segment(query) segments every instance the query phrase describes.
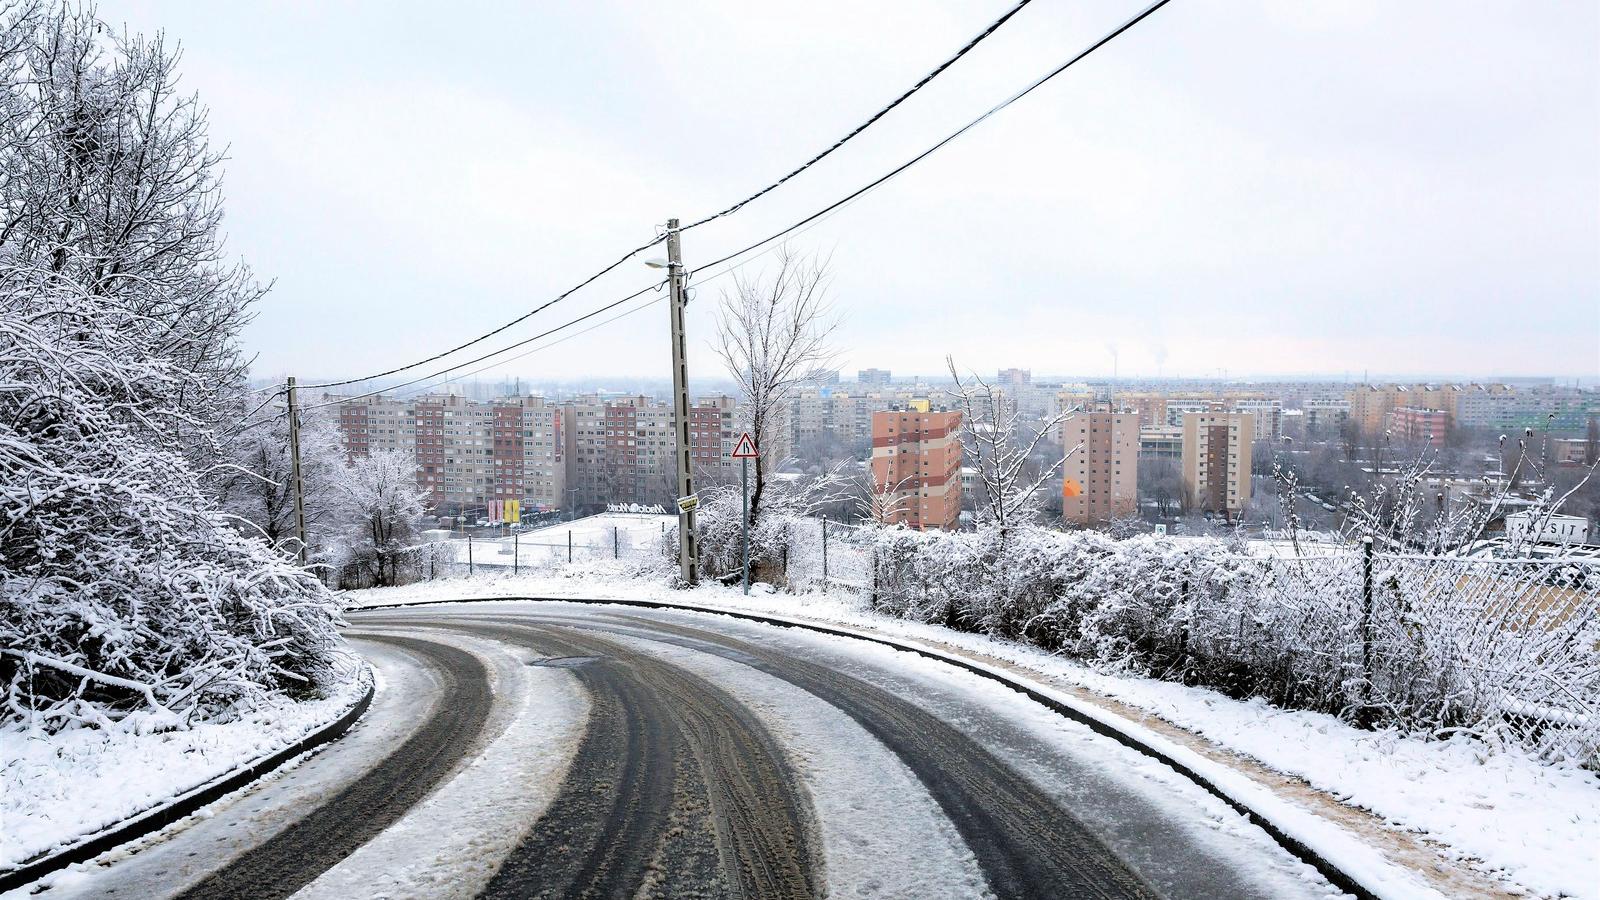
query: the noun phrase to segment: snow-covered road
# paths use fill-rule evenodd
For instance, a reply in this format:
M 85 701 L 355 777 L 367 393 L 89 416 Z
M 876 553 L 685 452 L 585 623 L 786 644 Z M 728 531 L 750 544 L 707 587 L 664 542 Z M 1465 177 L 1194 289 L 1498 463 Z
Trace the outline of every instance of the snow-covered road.
M 346 736 L 309 759 L 143 842 L 53 877 L 48 896 L 330 897 L 1069 897 L 1285 897 L 1338 895 L 1320 876 L 1214 797 L 1164 767 L 997 684 L 937 662 L 859 641 L 681 611 L 498 602 L 353 613 L 349 634 L 379 673 L 380 688 L 369 715 Z

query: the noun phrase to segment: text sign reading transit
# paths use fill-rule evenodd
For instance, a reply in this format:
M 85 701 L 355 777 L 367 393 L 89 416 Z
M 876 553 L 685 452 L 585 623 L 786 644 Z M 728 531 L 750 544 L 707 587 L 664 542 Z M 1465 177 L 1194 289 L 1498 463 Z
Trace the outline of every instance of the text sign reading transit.
M 758 454 L 755 449 L 752 436 L 748 433 L 743 433 L 738 440 L 731 454 L 731 458 L 740 459 L 750 459 L 757 458 Z

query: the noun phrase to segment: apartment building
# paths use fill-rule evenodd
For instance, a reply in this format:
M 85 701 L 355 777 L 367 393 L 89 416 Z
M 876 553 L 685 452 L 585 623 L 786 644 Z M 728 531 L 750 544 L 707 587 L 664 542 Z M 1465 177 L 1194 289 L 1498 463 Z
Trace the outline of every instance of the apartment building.
M 1347 395 L 1349 407 L 1348 416 L 1364 434 L 1378 434 L 1387 427 L 1387 418 L 1394 409 L 1402 407 L 1446 412 L 1453 423 L 1459 421 L 1461 403 L 1464 397 L 1503 392 L 1503 386 L 1472 386 L 1415 384 L 1411 385 L 1393 384 L 1373 385 L 1359 385 Z
M 1255 425 L 1252 413 L 1211 410 L 1186 414 L 1183 420 L 1183 479 L 1186 501 L 1190 509 L 1221 514 L 1231 520 L 1245 509 L 1250 501 L 1252 448 Z
M 998 371 L 997 383 L 1008 386 L 1019 392 L 1031 384 L 1032 380 L 1031 370 L 1018 368 L 1007 368 Z
M 880 390 L 868 392 L 840 390 L 836 388 L 815 387 L 799 389 L 790 402 L 787 435 L 790 448 L 797 451 L 834 441 L 845 451 L 852 453 L 865 451 L 872 446 L 872 413 L 910 402 L 915 393 Z
M 440 514 L 481 513 L 494 501 L 518 500 L 522 509 L 530 512 L 609 503 L 671 504 L 677 493 L 673 414 L 670 405 L 644 397 L 619 398 L 581 397 L 563 405 L 533 396 L 477 401 L 457 395 L 427 395 L 407 399 L 367 398 L 339 404 L 338 421 L 347 457 L 353 460 L 379 450 L 401 450 L 415 454 L 418 486 L 426 492 L 428 506 Z M 727 396 L 697 400 L 690 410 L 691 462 L 697 472 L 732 466 L 727 457 L 735 437 L 735 402 Z
M 1147 460 L 1162 459 L 1181 461 L 1183 453 L 1183 427 L 1162 426 L 1140 427 L 1138 458 Z
M 1521 392 L 1503 387 L 1499 390 L 1470 391 L 1459 398 L 1452 421 L 1460 427 L 1467 428 L 1510 430 L 1527 428 L 1575 432 L 1586 428 L 1589 416 L 1600 412 L 1600 397 L 1572 392 Z
M 538 397 L 500 399 L 494 403 L 493 470 L 494 486 L 492 500 L 518 499 L 525 510 L 542 511 L 564 508 L 566 478 L 564 433 L 565 417 L 562 407 Z
M 1163 424 L 1168 427 L 1183 427 L 1186 416 L 1191 414 L 1210 411 L 1221 408 L 1221 402 L 1215 399 L 1207 398 L 1185 397 L 1181 398 L 1168 398 L 1163 405 L 1165 418 Z
M 959 411 L 901 409 L 874 412 L 872 419 L 872 445 L 871 468 L 880 520 L 887 524 L 902 524 L 919 530 L 938 529 L 953 530 L 959 526 L 962 490 L 961 485 L 962 448 L 958 432 L 962 421 Z
M 567 480 L 572 501 L 582 508 L 621 502 L 669 506 L 677 499 L 676 439 L 673 425 L 675 417 L 671 404 L 646 397 L 606 398 L 590 395 L 566 403 Z M 722 396 L 697 399 L 691 406 L 689 427 L 691 470 L 702 475 L 732 466 L 728 456 L 735 438 L 735 404 L 732 398 Z
M 1274 398 L 1251 397 L 1247 398 L 1242 397 L 1231 400 L 1232 411 L 1250 413 L 1253 417 L 1255 426 L 1254 441 L 1275 441 L 1282 435 L 1282 401 Z
M 1306 437 L 1330 437 L 1338 434 L 1350 417 L 1350 402 L 1348 397 L 1307 397 L 1302 404 L 1304 429 Z
M 1443 447 L 1450 428 L 1450 416 L 1446 411 L 1414 407 L 1397 407 L 1388 414 L 1388 429 L 1393 439 L 1403 446 L 1424 446 L 1437 449 Z
M 1066 429 L 1068 455 L 1063 465 L 1063 520 L 1080 526 L 1101 525 L 1118 518 L 1134 515 L 1137 510 L 1137 470 L 1140 447 L 1139 413 L 1117 409 L 1106 403 L 1074 416 Z
M 1077 416 L 1090 409 L 1096 401 L 1096 395 L 1084 385 L 1074 385 L 1055 392 L 1049 413 L 1051 416 L 1062 415 L 1063 419 L 1056 425 L 1054 439 L 1066 450 L 1074 444 L 1071 433 L 1077 428 L 1073 423 Z
M 859 388 L 863 390 L 876 390 L 888 388 L 892 381 L 892 376 L 889 370 L 873 368 L 858 370 L 857 380 Z
M 415 456 L 418 483 L 430 508 L 445 514 L 486 509 L 491 500 L 518 499 L 527 510 L 561 505 L 560 441 L 535 435 L 550 432 L 552 414 L 537 397 L 483 403 L 455 395 L 425 395 L 400 399 L 377 397 L 348 401 L 338 405 L 338 424 L 347 459 L 352 461 L 378 451 L 401 451 Z

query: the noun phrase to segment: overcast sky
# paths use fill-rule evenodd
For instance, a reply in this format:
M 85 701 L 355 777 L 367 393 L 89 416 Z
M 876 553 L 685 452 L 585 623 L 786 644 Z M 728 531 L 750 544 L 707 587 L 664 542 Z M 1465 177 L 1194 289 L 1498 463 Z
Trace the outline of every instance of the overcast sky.
M 1177 0 L 1082 64 L 795 240 L 797 250 L 830 254 L 844 365 L 933 375 L 947 353 L 979 372 L 1016 364 L 1049 374 L 1110 374 L 1115 353 L 1122 375 L 1371 374 L 1600 375 L 1600 5 L 1588 0 L 1537 3 Z M 106 2 L 105 18 L 183 41 L 185 81 L 211 108 L 214 139 L 231 147 L 226 179 L 229 245 L 275 284 L 245 338 L 262 374 L 357 375 L 425 356 L 521 314 L 645 239 L 670 215 L 690 220 L 738 199 L 817 152 L 899 93 L 1010 5 L 1011 0 L 745 2 L 139 2 Z M 1123 0 L 1037 0 L 961 63 L 826 162 L 735 216 L 685 235 L 687 264 L 709 261 L 810 213 L 887 170 L 1068 57 L 1143 6 Z M 493 371 L 539 378 L 667 374 L 666 307 L 663 303 Z M 652 271 L 632 264 L 510 333 L 523 338 L 651 283 Z M 690 307 L 690 374 L 714 374 L 706 343 L 723 278 L 704 283 Z

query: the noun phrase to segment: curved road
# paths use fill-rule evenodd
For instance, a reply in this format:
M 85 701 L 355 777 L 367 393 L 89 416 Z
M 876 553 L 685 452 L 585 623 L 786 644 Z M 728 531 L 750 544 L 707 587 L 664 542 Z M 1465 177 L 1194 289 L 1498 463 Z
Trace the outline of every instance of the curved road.
M 331 897 L 678 898 L 936 897 L 1071 898 L 1338 896 L 1336 890 L 1219 802 L 1170 771 L 991 682 L 915 656 L 860 642 L 700 614 L 558 603 L 468 603 L 351 613 L 349 635 L 374 664 L 381 685 L 371 711 L 347 736 L 305 761 L 154 836 L 55 879 L 46 896 L 233 898 Z

